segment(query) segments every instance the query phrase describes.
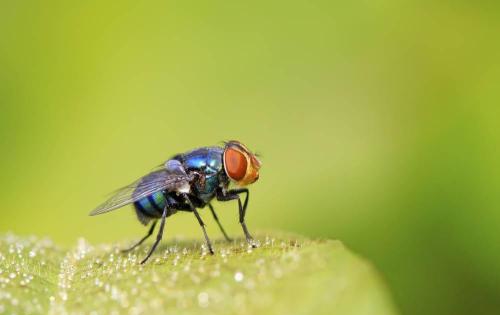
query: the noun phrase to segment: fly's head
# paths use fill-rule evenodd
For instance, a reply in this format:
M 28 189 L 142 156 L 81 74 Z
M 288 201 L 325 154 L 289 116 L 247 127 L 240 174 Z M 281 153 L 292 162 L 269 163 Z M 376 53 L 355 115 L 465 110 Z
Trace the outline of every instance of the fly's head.
M 245 186 L 254 183 L 259 177 L 259 170 L 261 166 L 261 163 L 254 153 L 253 153 L 244 145 L 238 141 L 234 140 L 226 142 L 223 155 L 224 167 L 225 172 L 229 178 L 239 186 Z

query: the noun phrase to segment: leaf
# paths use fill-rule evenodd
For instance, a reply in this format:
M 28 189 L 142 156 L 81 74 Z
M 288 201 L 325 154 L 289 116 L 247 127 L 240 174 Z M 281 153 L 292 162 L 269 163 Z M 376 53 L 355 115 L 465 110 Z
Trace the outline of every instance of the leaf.
M 325 240 L 311 240 L 293 235 L 272 233 L 258 235 L 259 247 L 254 249 L 248 247 L 244 241 L 238 240 L 232 243 L 215 242 L 215 255 L 209 255 L 201 242 L 178 240 L 163 243 L 146 265 L 138 264 L 150 247 L 145 245 L 128 254 L 122 254 L 118 249 L 125 245 L 104 245 L 92 246 L 81 238 L 73 249 L 66 251 L 56 246 L 48 239 L 22 238 L 9 234 L 0 238 L 0 313 L 13 314 L 192 314 L 198 313 L 211 314 L 381 314 L 388 315 L 397 313 L 387 289 L 376 270 L 368 263 L 350 252 L 339 241 Z

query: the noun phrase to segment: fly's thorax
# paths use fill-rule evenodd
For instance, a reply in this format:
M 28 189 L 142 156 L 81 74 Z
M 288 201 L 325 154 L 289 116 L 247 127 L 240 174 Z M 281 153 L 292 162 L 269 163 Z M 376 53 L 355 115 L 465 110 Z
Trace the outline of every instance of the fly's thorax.
M 199 148 L 185 153 L 178 157 L 182 162 L 184 169 L 189 172 L 196 172 L 206 174 L 215 174 L 223 169 L 223 160 L 222 162 L 223 149 L 219 147 L 205 147 L 203 148 Z
M 244 186 L 255 182 L 259 177 L 259 170 L 261 166 L 261 163 L 255 155 L 245 146 L 241 143 L 233 140 L 226 143 L 223 156 L 224 169 L 227 176 L 239 186 Z
M 209 201 L 215 194 L 217 189 L 220 185 L 219 173 L 213 174 L 206 174 L 198 176 L 197 179 L 192 182 L 192 193 L 196 195 L 200 198 L 205 201 Z
M 223 149 L 219 147 L 203 147 L 185 153 L 176 157 L 182 164 L 187 174 L 192 175 L 194 180 L 190 181 L 189 189 L 191 190 L 187 191 L 187 187 L 181 187 L 185 191 L 205 201 L 210 200 L 215 194 L 215 192 L 220 183 L 219 180 L 219 176 L 223 171 L 223 163 L 222 161 Z

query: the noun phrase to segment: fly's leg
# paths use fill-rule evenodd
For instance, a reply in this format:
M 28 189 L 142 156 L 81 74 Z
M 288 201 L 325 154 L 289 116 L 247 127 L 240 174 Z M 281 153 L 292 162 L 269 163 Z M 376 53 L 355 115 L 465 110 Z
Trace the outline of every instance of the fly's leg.
M 251 246 L 255 248 L 256 246 L 252 236 L 250 234 L 246 225 L 245 221 L 246 209 L 248 204 L 249 196 L 249 190 L 245 188 L 240 189 L 235 189 L 227 191 L 225 194 L 218 190 L 217 196 L 217 200 L 222 201 L 238 200 L 239 214 L 239 221 L 241 225 L 245 235 L 247 241 Z M 241 203 L 241 199 L 238 195 L 242 193 L 247 193 L 243 204 Z
M 214 254 L 214 253 L 211 242 L 206 231 L 204 222 L 203 221 L 198 212 L 187 195 L 184 195 L 186 202 L 189 206 L 197 219 L 201 227 L 207 244 L 210 254 Z
M 209 202 L 208 204 L 209 208 L 212 214 L 214 219 L 218 225 L 220 229 L 226 240 L 226 241 L 231 242 L 232 240 L 227 234 L 224 229 L 220 222 L 216 213 L 213 207 Z
M 167 213 L 167 206 L 165 206 L 165 207 L 162 214 L 160 226 L 155 243 L 153 245 L 147 255 L 141 262 L 141 264 L 144 264 L 150 257 L 155 250 L 162 238 L 165 224 Z
M 151 236 L 154 230 L 157 223 L 157 221 L 154 221 L 151 226 L 147 234 L 139 241 L 134 245 L 129 248 L 120 251 L 123 253 L 126 253 L 133 250 L 134 249 L 140 245 L 147 239 Z

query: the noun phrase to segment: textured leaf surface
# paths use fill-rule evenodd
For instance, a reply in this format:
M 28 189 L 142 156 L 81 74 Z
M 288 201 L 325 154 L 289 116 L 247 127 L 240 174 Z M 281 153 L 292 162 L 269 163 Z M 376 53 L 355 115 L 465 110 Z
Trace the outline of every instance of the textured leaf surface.
M 339 241 L 323 240 L 311 240 L 293 235 L 273 234 L 261 234 L 257 237 L 260 247 L 255 249 L 249 248 L 241 239 L 229 244 L 221 241 L 215 243 L 216 252 L 214 256 L 208 255 L 201 242 L 177 240 L 164 243 L 145 266 L 138 265 L 150 245 L 145 245 L 128 254 L 123 254 L 118 250 L 126 244 L 92 246 L 81 238 L 71 250 L 60 249 L 48 239 L 22 238 L 9 234 L 0 238 L 0 313 L 11 314 L 196 314 L 202 312 L 206 314 L 353 314 L 397 314 L 384 283 L 371 265 L 348 250 Z

